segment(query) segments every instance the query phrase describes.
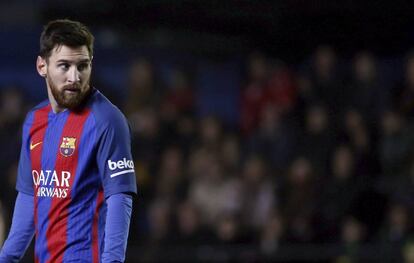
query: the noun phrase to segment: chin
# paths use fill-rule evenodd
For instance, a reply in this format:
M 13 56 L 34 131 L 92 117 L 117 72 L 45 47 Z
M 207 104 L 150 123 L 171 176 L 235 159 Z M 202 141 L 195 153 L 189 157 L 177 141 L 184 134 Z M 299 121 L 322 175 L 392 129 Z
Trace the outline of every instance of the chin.
M 62 108 L 66 108 L 73 111 L 78 111 L 82 109 L 90 94 L 90 89 L 88 89 L 85 93 L 79 96 L 74 97 L 76 98 L 66 99 L 60 98 L 57 102 Z

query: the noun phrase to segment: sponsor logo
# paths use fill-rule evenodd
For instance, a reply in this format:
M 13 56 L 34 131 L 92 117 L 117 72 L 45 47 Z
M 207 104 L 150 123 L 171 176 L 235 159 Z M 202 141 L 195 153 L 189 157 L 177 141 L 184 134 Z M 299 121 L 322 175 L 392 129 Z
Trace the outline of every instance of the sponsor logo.
M 32 141 L 30 144 L 30 150 L 32 150 L 36 147 L 42 143 L 43 142 L 39 142 L 34 144 L 33 143 Z
M 115 177 L 119 175 L 130 173 L 133 173 L 134 171 L 134 164 L 132 160 L 127 160 L 126 158 L 122 158 L 124 159 L 116 161 L 108 160 L 108 168 L 112 171 L 118 170 L 122 170 L 124 171 L 117 172 L 110 175 L 111 178 Z
M 122 169 L 126 169 L 128 168 L 132 169 L 134 168 L 134 164 L 132 160 L 128 160 L 125 158 L 121 159 L 123 160 L 116 161 L 108 160 L 108 166 L 110 170 Z
M 39 197 L 46 197 L 59 198 L 59 199 L 68 197 L 70 187 L 70 183 L 69 181 L 71 177 L 71 173 L 67 171 L 62 171 L 58 173 L 56 170 L 42 170 L 38 171 L 36 170 L 32 170 L 32 176 L 34 185 L 36 190 L 35 194 Z
M 60 146 L 60 152 L 63 156 L 67 157 L 71 156 L 74 152 L 76 148 L 76 138 L 70 137 L 63 137 L 62 142 Z

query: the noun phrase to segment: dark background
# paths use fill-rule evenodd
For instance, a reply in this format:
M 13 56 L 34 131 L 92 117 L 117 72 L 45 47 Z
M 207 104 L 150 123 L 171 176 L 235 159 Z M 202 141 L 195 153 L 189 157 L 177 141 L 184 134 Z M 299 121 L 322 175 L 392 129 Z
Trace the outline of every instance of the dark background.
M 368 48 L 382 55 L 400 54 L 410 48 L 414 37 L 413 26 L 413 18 L 414 4 L 410 1 L 358 1 L 354 0 L 342 1 L 301 1 L 297 0 L 285 1 L 216 1 L 124 1 L 75 1 L 68 5 L 61 4 L 65 1 L 46 1 L 41 11 L 42 21 L 57 17 L 74 17 L 92 25 L 109 27 L 125 32 L 130 32 L 132 36 L 141 39 L 146 35 L 151 41 L 151 35 L 163 32 L 170 34 L 179 33 L 178 38 L 172 37 L 166 45 L 176 45 L 191 49 L 201 49 L 206 52 L 234 52 L 251 49 L 262 49 L 284 59 L 297 61 L 302 59 L 321 43 L 332 44 L 342 53 L 346 54 Z M 193 39 L 192 34 L 214 37 L 221 45 L 213 41 L 188 43 L 187 39 Z
M 406 74 L 406 57 L 414 45 L 414 3 L 410 1 L 355 1 L 308 1 L 304 0 L 258 1 L 168 1 L 28 0 L 8 1 L 0 0 L 0 148 L 0 170 L 5 171 L 0 178 L 0 245 L 2 222 L 6 233 L 9 228 L 15 195 L 14 189 L 22 123 L 28 109 L 46 97 L 44 82 L 34 69 L 41 26 L 53 19 L 64 18 L 78 20 L 89 26 L 96 38 L 93 83 L 123 111 L 133 127 L 133 153 L 137 169 L 139 197 L 134 206 L 127 256 L 130 262 L 176 260 L 233 261 L 330 262 L 375 260 L 402 261 L 413 250 L 414 172 L 414 81 L 409 85 L 407 80 L 414 72 Z M 234 184 L 247 186 L 237 201 L 239 206 L 237 213 L 223 216 L 212 223 L 203 223 L 190 239 L 181 232 L 178 222 L 193 212 L 201 223 L 210 214 L 202 209 L 211 203 L 193 205 L 191 192 L 204 187 L 210 190 L 230 185 L 228 192 L 238 191 Z M 353 67 L 360 51 L 366 51 L 375 69 L 375 78 L 361 84 L 354 76 Z M 337 150 L 344 146 L 346 150 L 341 159 L 353 174 L 346 180 L 338 183 L 332 171 Z M 334 58 L 326 79 L 317 76 L 314 61 L 321 47 L 331 47 L 320 56 Z M 274 211 L 258 228 L 247 223 L 257 215 L 250 211 L 270 202 Z M 266 68 L 265 80 L 252 78 L 250 64 L 255 53 Z M 307 116 L 311 113 L 318 118 L 327 117 L 321 133 L 309 132 Z M 131 80 L 135 74 L 145 78 L 145 72 L 150 75 L 149 88 L 140 94 L 140 85 Z M 188 82 L 184 94 L 176 93 L 174 81 L 180 71 Z M 258 153 L 265 168 L 251 172 L 248 164 Z M 245 132 L 243 120 L 251 111 L 257 115 L 254 124 Z M 350 118 L 355 126 L 347 127 L 348 102 L 360 106 Z M 219 174 L 217 181 L 201 183 L 197 180 L 215 173 Z M 235 167 L 225 167 L 226 154 L 236 156 Z M 248 175 L 263 177 L 254 190 Z M 260 93 L 260 99 L 248 104 L 253 94 Z M 183 133 L 180 125 L 190 125 L 190 133 Z M 268 104 L 279 111 L 266 114 Z M 200 164 L 205 166 L 196 173 L 190 169 Z M 283 107 L 283 96 L 288 97 L 288 107 Z M 31 263 L 32 254 L 30 249 L 25 259 Z M 259 125 L 261 118 L 267 119 L 265 127 Z M 231 199 L 225 196 L 217 206 Z M 265 238 L 268 232 L 272 233 L 270 241 Z M 301 185 L 301 179 L 312 181 Z M 223 147 L 230 151 L 223 155 Z M 195 156 L 204 156 L 197 162 Z M 136 64 L 142 66 L 134 72 Z

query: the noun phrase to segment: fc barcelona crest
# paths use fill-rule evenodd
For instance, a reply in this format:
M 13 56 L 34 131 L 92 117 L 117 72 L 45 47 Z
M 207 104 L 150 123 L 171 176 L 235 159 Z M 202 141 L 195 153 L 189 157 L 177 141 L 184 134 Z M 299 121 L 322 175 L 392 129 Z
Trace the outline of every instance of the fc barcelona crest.
M 60 152 L 63 156 L 67 157 L 71 156 L 74 152 L 76 148 L 75 144 L 76 142 L 76 138 L 70 137 L 63 137 L 62 142 L 60 148 Z

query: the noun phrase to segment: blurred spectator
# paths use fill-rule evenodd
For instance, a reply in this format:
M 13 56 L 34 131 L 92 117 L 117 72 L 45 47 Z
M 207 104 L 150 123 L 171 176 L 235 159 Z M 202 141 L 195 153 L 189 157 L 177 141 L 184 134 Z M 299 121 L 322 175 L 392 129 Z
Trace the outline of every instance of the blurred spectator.
M 181 146 L 186 153 L 190 147 L 188 139 L 194 139 L 187 136 L 191 137 L 195 124 L 193 119 L 194 115 L 194 97 L 192 84 L 188 76 L 183 70 L 175 69 L 172 73 L 169 81 L 165 89 L 165 93 L 162 94 L 159 111 L 162 132 L 162 136 L 165 141 L 169 142 L 173 141 Z
M 414 52 L 410 52 L 405 59 L 404 77 L 400 84 L 399 82 L 394 90 L 393 99 L 394 97 L 394 108 L 396 108 L 399 113 L 406 117 L 409 117 L 410 121 L 414 115 Z
M 155 246 L 168 244 L 171 238 L 170 234 L 172 229 L 172 218 L 171 216 L 173 207 L 171 205 L 167 200 L 157 199 L 151 203 L 149 207 L 148 218 L 150 233 L 149 240 L 149 245 L 153 245 Z
M 8 87 L 1 91 L 0 98 L 0 143 L 1 147 L 0 156 L 0 168 L 3 174 L 0 178 L 0 198 L 5 198 L 9 196 L 4 195 L 9 191 L 8 186 L 8 181 L 10 178 L 4 176 L 9 174 L 7 172 L 13 163 L 14 164 L 19 157 L 21 145 L 21 126 L 25 117 L 26 111 L 26 107 L 22 92 L 16 87 L 12 86 Z M 13 185 L 12 189 L 14 189 Z
M 264 257 L 270 259 L 275 256 L 282 245 L 285 241 L 285 224 L 283 220 L 282 216 L 276 213 L 269 217 L 266 223 L 262 229 L 260 236 L 260 250 Z
M 147 60 L 141 58 L 135 60 L 130 67 L 128 79 L 129 83 L 127 100 L 125 104 L 125 112 L 130 123 L 132 134 L 132 151 L 133 155 L 138 162 L 142 162 L 142 167 L 149 170 L 150 174 L 154 172 L 153 166 L 160 155 L 165 142 L 169 139 L 162 136 L 162 126 L 158 108 L 160 105 L 161 92 L 156 82 L 154 70 L 152 64 Z
M 159 199 L 155 199 L 148 207 L 148 219 L 147 217 L 149 231 L 149 235 L 145 241 L 146 250 L 142 256 L 143 261 L 152 260 L 160 260 L 166 256 L 161 252 L 164 247 L 169 244 L 171 240 L 172 220 L 172 210 L 173 208 L 170 203 L 166 200 Z
M 381 230 L 379 238 L 383 245 L 382 250 L 386 252 L 387 259 L 390 260 L 402 262 L 402 258 L 401 251 L 404 245 L 408 240 L 411 233 L 411 225 L 409 221 L 409 213 L 408 209 L 405 205 L 398 203 L 392 203 L 389 207 L 387 217 Z
M 153 172 L 153 167 L 156 163 L 160 156 L 166 139 L 162 137 L 162 133 L 160 121 L 159 116 L 155 110 L 151 108 L 143 109 L 140 113 L 130 115 L 128 119 L 130 124 L 132 137 L 132 152 L 135 159 L 142 163 L 146 169 L 151 169 L 150 172 Z
M 378 146 L 376 144 L 377 137 L 373 137 L 370 132 L 369 127 L 361 113 L 355 110 L 348 110 L 345 114 L 342 125 L 341 132 L 337 132 L 337 140 L 342 143 L 346 143 L 351 147 L 355 157 L 355 164 L 356 172 L 359 176 L 367 179 L 367 180 L 377 176 L 380 172 L 378 156 Z M 366 185 L 370 182 L 366 181 Z
M 313 56 L 313 74 L 314 80 L 318 84 L 327 84 L 328 82 L 333 80 L 336 76 L 335 76 L 337 68 L 337 58 L 336 54 L 334 50 L 331 46 L 327 45 L 320 45 L 315 49 Z M 325 90 L 321 89 L 321 94 L 325 94 L 323 92 L 329 92 L 329 90 Z M 326 96 L 322 96 L 323 99 Z M 323 88 L 322 86 L 318 88 Z
M 371 139 L 369 131 L 365 120 L 359 111 L 353 110 L 352 109 L 347 111 L 344 117 L 343 129 L 344 137 L 346 137 L 344 140 L 352 145 L 353 148 L 358 156 L 362 156 L 368 154 L 371 149 Z
M 210 244 L 214 236 L 202 225 L 199 212 L 190 200 L 185 200 L 179 204 L 176 211 L 176 230 L 175 237 L 178 244 L 186 246 Z
M 354 156 L 349 146 L 345 145 L 340 145 L 334 150 L 331 162 L 329 177 L 321 190 L 320 202 L 318 206 L 319 215 L 318 220 L 320 232 L 320 240 L 326 242 L 338 242 L 340 235 L 340 223 L 344 218 L 345 215 L 350 214 L 351 205 L 362 190 L 363 186 L 361 182 L 364 178 L 359 177 L 360 175 L 356 174 Z
M 414 138 L 413 128 L 410 124 L 406 122 L 405 118 L 397 112 L 393 111 L 388 111 L 383 115 L 382 122 L 381 137 L 379 142 L 380 148 L 381 168 L 384 176 L 389 178 L 389 180 L 393 180 L 402 173 L 402 171 L 407 165 L 410 157 L 413 152 Z
M 241 149 L 239 136 L 235 134 L 231 133 L 224 134 L 223 140 L 220 151 L 220 157 L 223 167 L 223 171 L 229 176 L 234 176 L 238 173 L 240 168 L 241 162 L 242 149 Z
M 334 123 L 336 122 L 336 118 L 340 117 L 344 107 L 344 88 L 342 82 L 342 76 L 340 76 L 340 70 L 338 66 L 337 57 L 336 53 L 332 47 L 328 45 L 321 45 L 317 47 L 312 56 L 312 66 L 308 76 L 310 81 L 310 94 L 312 95 L 307 97 L 312 100 L 308 103 L 321 103 L 327 106 L 327 113 Z
M 388 210 L 387 217 L 381 232 L 381 240 L 386 242 L 395 243 L 402 245 L 408 238 L 411 233 L 411 228 L 410 219 L 411 219 L 408 208 L 405 205 L 396 203 L 391 203 Z
M 345 100 L 347 100 L 345 110 L 351 110 L 359 112 L 362 116 L 362 118 L 369 122 L 370 128 L 375 128 L 383 113 L 388 106 L 389 95 L 385 87 L 382 85 L 378 75 L 377 61 L 373 54 L 368 51 L 363 51 L 355 55 L 352 64 L 352 73 L 350 82 L 347 87 Z
M 179 147 L 171 146 L 164 150 L 161 157 L 161 161 L 158 172 L 158 175 L 156 179 L 156 184 L 155 195 L 159 198 L 165 199 L 172 203 L 175 203 L 176 199 L 182 199 L 186 198 L 187 190 L 187 185 L 185 173 L 183 165 L 184 165 L 183 154 Z
M 240 205 L 238 193 L 238 182 L 234 179 L 223 174 L 223 168 L 214 153 L 206 151 L 208 152 L 198 152 L 201 154 L 200 159 L 193 159 L 193 173 L 191 177 L 189 189 L 189 197 L 199 212 L 203 223 L 211 226 L 215 225 L 223 214 L 233 214 L 238 210 Z
M 1 95 L 1 105 L 0 120 L 2 124 L 7 125 L 15 125 L 11 128 L 19 128 L 19 121 L 22 121 L 26 113 L 26 109 L 27 105 L 25 105 L 25 101 L 23 95 L 21 91 L 18 87 L 11 86 L 3 89 Z
M 184 115 L 192 115 L 194 112 L 194 99 L 193 88 L 188 75 L 184 71 L 177 69 L 175 69 L 172 74 L 170 84 L 166 87 L 166 91 L 162 99 L 162 114 L 166 120 L 172 121 L 176 121 L 179 116 Z
M 270 106 L 274 107 L 277 111 L 285 114 L 293 109 L 294 105 L 295 107 L 297 92 L 297 84 L 295 80 L 295 75 L 283 61 L 277 61 L 273 63 L 269 77 L 269 80 L 266 86 L 265 95 L 265 100 L 264 107 Z
M 194 118 L 189 116 L 182 116 L 177 120 L 176 125 L 176 133 L 175 143 L 180 146 L 180 147 L 187 156 L 189 152 L 194 143 L 197 139 L 196 134 L 197 128 L 197 124 Z
M 294 76 L 287 66 L 282 62 L 278 61 L 272 65 L 269 60 L 262 54 L 258 53 L 254 53 L 249 57 L 247 86 L 243 89 L 241 97 L 241 128 L 245 135 L 248 135 L 258 127 L 260 122 L 262 112 L 267 108 L 271 107 L 279 113 L 284 114 L 292 110 L 296 102 L 296 97 L 297 89 Z
M 329 156 L 333 146 L 333 136 L 328 116 L 327 109 L 321 105 L 315 104 L 310 106 L 306 109 L 305 122 L 305 128 L 299 136 L 298 147 L 298 154 L 299 154 L 307 158 L 312 164 L 313 173 L 317 176 L 325 176 L 328 169 L 327 165 Z
M 403 172 L 399 177 L 381 183 L 383 184 L 381 189 L 389 195 L 390 199 L 395 200 L 404 204 L 408 207 L 409 210 L 414 210 L 414 167 L 413 156 L 410 157 L 409 166 Z
M 239 243 L 240 235 L 241 235 L 240 230 L 240 226 L 238 220 L 233 216 L 223 214 L 225 215 L 221 215 L 215 227 L 217 241 L 217 245 L 225 247 L 227 245 L 235 245 Z
M 161 94 L 161 90 L 156 82 L 153 66 L 148 60 L 141 58 L 134 60 L 129 70 L 128 99 L 126 103 L 126 114 L 129 115 L 140 111 L 147 108 L 157 107 L 160 103 Z
M 219 151 L 222 142 L 223 130 L 222 124 L 219 119 L 213 116 L 208 116 L 203 118 L 199 121 L 199 125 L 198 129 L 199 139 L 198 143 L 200 147 L 203 147 L 212 151 Z
M 270 178 L 268 169 L 263 159 L 256 155 L 248 157 L 243 166 L 241 186 L 239 194 L 241 198 L 241 217 L 242 221 L 249 229 L 253 229 L 256 231 L 264 227 L 265 224 L 271 216 L 273 210 L 277 208 L 277 203 L 275 191 L 276 187 Z
M 257 256 L 253 246 L 246 246 L 252 244 L 252 235 L 249 233 L 243 232 L 240 222 L 235 215 L 227 215 L 225 214 L 220 217 L 215 227 L 216 236 L 217 240 L 216 242 L 216 247 L 219 252 L 215 252 L 220 256 L 213 261 L 238 262 L 242 261 L 253 262 L 256 260 Z M 245 246 L 241 249 L 235 250 L 235 248 L 240 246 Z
M 5 175 L 5 180 L 4 185 L 1 186 L 4 187 L 4 191 L 0 193 L 4 201 L 3 203 L 5 212 L 7 217 L 10 221 L 11 223 L 12 212 L 14 208 L 14 201 L 17 195 L 17 193 L 15 189 L 17 177 L 18 164 L 17 159 L 16 161 L 9 163 L 9 165 L 3 174 Z
M 377 190 L 372 184 L 366 184 L 366 179 L 360 181 L 365 184 L 361 191 L 352 202 L 350 210 L 352 212 L 349 214 L 364 225 L 364 233 L 365 241 L 372 241 L 378 232 L 382 225 L 383 221 L 377 219 L 384 219 L 387 211 L 388 197 L 382 193 Z
M 300 243 L 310 243 L 315 237 L 315 230 L 313 226 L 318 196 L 318 190 L 316 187 L 317 178 L 315 176 L 311 162 L 307 159 L 303 157 L 299 157 L 293 161 L 289 169 L 280 202 L 282 208 L 281 210 L 287 223 L 287 239 L 289 242 Z
M 314 104 L 318 104 L 320 100 L 316 98 L 315 92 L 313 89 L 312 83 L 309 74 L 311 73 L 304 72 L 300 72 L 296 75 L 297 91 L 297 96 L 295 106 L 292 110 L 290 115 L 299 127 L 296 129 L 303 129 L 304 125 L 302 121 L 305 117 L 305 112 L 308 106 Z
M 404 246 L 402 250 L 403 258 L 405 263 L 414 263 L 414 242 L 413 240 L 409 240 Z
M 241 105 L 240 109 L 241 113 L 241 129 L 244 134 L 249 134 L 257 127 L 259 114 L 264 103 L 264 98 L 265 90 L 269 76 L 269 71 L 270 71 L 267 59 L 262 53 L 256 52 L 252 53 L 248 59 L 247 66 L 247 78 L 245 87 L 243 89 L 241 97 Z
M 269 105 L 264 108 L 260 116 L 260 120 L 258 128 L 251 134 L 249 141 L 249 152 L 253 152 L 262 155 L 271 166 L 271 167 L 277 171 L 285 170 L 293 155 L 296 145 L 296 139 L 297 135 L 292 124 L 288 121 L 286 121 L 283 115 L 272 106 Z
M 360 262 L 362 250 L 361 246 L 365 242 L 366 234 L 364 225 L 355 218 L 351 217 L 346 217 L 342 224 L 341 231 L 341 241 L 343 252 L 341 256 L 343 261 L 341 262 Z

